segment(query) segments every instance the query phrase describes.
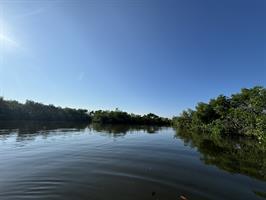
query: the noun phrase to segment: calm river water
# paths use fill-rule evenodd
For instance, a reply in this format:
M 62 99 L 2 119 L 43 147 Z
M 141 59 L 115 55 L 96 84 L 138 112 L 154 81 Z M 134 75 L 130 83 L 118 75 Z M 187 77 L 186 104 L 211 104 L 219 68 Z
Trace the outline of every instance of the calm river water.
M 34 199 L 65 200 L 177 200 L 185 197 L 190 200 L 199 200 L 218 199 L 223 200 L 266 199 L 266 148 L 265 144 L 252 141 L 242 140 L 233 141 L 228 139 L 212 138 L 196 134 L 185 135 L 177 134 L 173 128 L 115 126 L 109 126 L 78 124 L 22 122 L 1 122 L 0 127 L 0 200 L 7 200 Z

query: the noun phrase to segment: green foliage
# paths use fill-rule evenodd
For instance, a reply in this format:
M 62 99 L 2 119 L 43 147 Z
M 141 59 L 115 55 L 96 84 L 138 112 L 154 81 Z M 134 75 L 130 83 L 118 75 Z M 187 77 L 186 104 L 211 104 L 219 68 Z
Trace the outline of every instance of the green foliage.
M 253 192 L 259 197 L 266 199 L 266 193 L 265 192 L 255 191 Z
M 27 100 L 25 104 L 22 104 L 16 101 L 8 101 L 0 97 L 0 120 L 27 120 L 50 121 L 83 121 L 106 124 L 125 124 L 148 125 L 154 125 L 165 126 L 170 125 L 170 120 L 166 118 L 163 118 L 151 113 L 141 116 L 142 115 L 129 114 L 126 112 L 121 111 L 117 109 L 114 111 L 105 111 L 99 110 L 88 113 L 88 111 L 84 109 L 76 109 L 56 107 L 53 105 L 46 105 Z
M 114 111 L 104 111 L 100 110 L 92 112 L 90 114 L 92 118 L 92 122 L 96 123 L 109 124 L 129 124 L 148 125 L 170 125 L 170 120 L 166 118 L 163 118 L 151 113 L 141 116 L 142 115 L 129 114 L 126 112 L 121 111 L 117 109 Z
M 39 120 L 46 121 L 88 121 L 90 120 L 90 116 L 88 115 L 87 110 L 81 109 L 76 109 L 56 107 L 53 105 L 46 105 L 27 100 L 25 104 L 22 104 L 16 101 L 11 101 L 5 100 L 2 98 L 0 98 L 0 120 L 36 120 L 41 121 Z
M 228 97 L 221 95 L 215 99 L 211 99 L 208 103 L 199 103 L 196 107 L 195 111 L 191 110 L 185 111 L 178 117 L 173 117 L 173 123 L 178 129 L 183 130 L 201 132 L 206 133 L 230 135 L 242 135 L 254 137 L 261 139 L 266 138 L 266 88 L 257 86 L 250 89 L 243 88 L 240 93 L 234 94 L 230 97 Z

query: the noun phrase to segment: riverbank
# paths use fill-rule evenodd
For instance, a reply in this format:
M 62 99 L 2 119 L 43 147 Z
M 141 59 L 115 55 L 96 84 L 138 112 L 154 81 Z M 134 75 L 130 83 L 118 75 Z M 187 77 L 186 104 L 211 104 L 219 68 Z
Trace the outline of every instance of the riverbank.
M 117 109 L 113 111 L 105 110 L 90 111 L 90 112 L 86 109 L 81 109 L 67 108 L 57 107 L 51 104 L 49 105 L 27 100 L 24 104 L 17 101 L 9 100 L 5 100 L 2 98 L 0 98 L 0 121 L 9 120 L 20 120 L 43 121 L 58 121 L 65 122 L 63 121 L 76 122 L 85 122 L 89 123 L 91 122 L 96 123 L 109 124 L 150 125 L 167 126 L 171 125 L 171 120 L 167 118 L 160 117 L 152 113 L 147 114 L 143 115 L 139 115 L 122 111 Z
M 208 134 L 218 135 L 245 136 L 257 138 L 259 140 L 266 139 L 266 88 L 257 86 L 249 89 L 245 88 L 240 91 L 240 93 L 233 94 L 229 97 L 221 95 L 216 98 L 212 99 L 207 103 L 199 102 L 196 107 L 195 110 L 189 109 L 185 111 L 179 116 L 173 118 L 173 125 L 181 131 L 190 132 L 194 132 Z

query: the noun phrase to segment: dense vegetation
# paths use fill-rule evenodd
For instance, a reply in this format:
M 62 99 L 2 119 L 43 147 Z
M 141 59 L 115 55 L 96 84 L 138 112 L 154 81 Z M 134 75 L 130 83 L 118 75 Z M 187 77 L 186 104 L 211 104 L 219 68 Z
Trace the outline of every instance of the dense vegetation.
M 98 123 L 109 124 L 129 124 L 148 125 L 170 125 L 171 121 L 169 119 L 160 117 L 154 114 L 150 113 L 146 115 L 140 116 L 142 115 L 131 114 L 127 114 L 129 113 L 121 111 L 117 109 L 114 111 L 104 111 L 100 110 L 93 112 L 90 113 L 90 114 L 92 118 L 92 122 Z
M 139 115 L 131 114 L 119 110 L 111 111 L 105 111 L 99 110 L 88 113 L 88 111 L 84 109 L 76 109 L 56 107 L 53 105 L 45 105 L 41 103 L 37 103 L 32 101 L 28 101 L 24 104 L 14 101 L 5 100 L 2 98 L 0 98 L 0 120 L 26 120 L 49 121 L 83 121 L 106 124 L 125 124 L 148 125 L 170 125 L 170 120 L 166 118 L 163 118 L 151 113 L 143 116 Z
M 46 105 L 27 100 L 25 104 L 20 103 L 16 101 L 11 101 L 5 100 L 2 98 L 0 98 L 0 120 L 30 120 L 57 121 L 89 121 L 91 117 L 87 114 L 87 110 L 81 109 L 76 109 L 56 107 L 53 105 Z
M 173 124 L 181 131 L 191 132 L 204 133 L 231 135 L 241 135 L 255 137 L 259 139 L 266 139 L 266 88 L 257 86 L 250 89 L 243 88 L 240 93 L 234 94 L 228 97 L 221 95 L 214 99 L 212 99 L 207 103 L 199 103 L 194 111 L 190 109 L 184 112 L 178 117 L 173 117 Z

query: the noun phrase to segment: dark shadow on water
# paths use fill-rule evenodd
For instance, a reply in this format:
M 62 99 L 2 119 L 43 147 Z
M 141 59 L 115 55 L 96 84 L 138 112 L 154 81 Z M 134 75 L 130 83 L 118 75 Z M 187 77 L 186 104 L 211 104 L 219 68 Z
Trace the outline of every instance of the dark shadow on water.
M 198 152 L 200 152 L 201 159 L 204 163 L 208 165 L 212 165 L 216 166 L 221 169 L 231 173 L 237 173 L 242 174 L 262 180 L 266 180 L 266 141 L 260 141 L 248 138 L 234 138 L 217 136 L 205 134 L 193 133 L 184 132 L 176 131 L 176 137 L 181 138 L 184 142 L 184 144 L 197 149 Z
M 115 137 L 123 136 L 129 133 L 137 131 L 143 131 L 149 134 L 154 134 L 160 131 L 166 127 L 155 126 L 135 125 L 129 125 L 117 124 L 113 125 L 107 124 L 103 124 L 93 123 L 88 127 L 95 131 L 99 132 L 103 132 L 112 136 Z
M 26 133 L 35 133 L 41 131 L 46 131 L 58 129 L 69 129 L 73 128 L 78 130 L 86 128 L 88 124 L 87 123 L 67 122 L 54 122 L 36 121 L 0 121 L 0 126 L 1 134 L 8 133 L 13 130 L 18 130 L 21 134 Z
M 116 124 L 116 125 L 92 123 L 92 124 L 85 123 L 71 122 L 56 122 L 34 121 L 0 121 L 0 140 L 5 140 L 10 136 L 16 134 L 16 140 L 19 141 L 30 140 L 34 140 L 34 138 L 38 136 L 42 136 L 47 137 L 57 135 L 64 135 L 70 132 L 84 132 L 87 128 L 90 132 L 93 131 L 109 137 L 120 137 L 124 136 L 129 133 L 138 131 L 142 131 L 149 134 L 153 134 L 163 129 L 165 127 L 153 126 L 147 126 L 143 125 L 139 126 L 135 125 L 122 125 Z
M 88 125 L 87 123 L 67 122 L 54 122 L 34 121 L 0 121 L 0 140 L 4 140 L 15 134 L 16 134 L 16 141 L 20 142 L 21 141 L 28 141 L 33 140 L 38 136 L 48 137 L 53 135 L 60 134 L 66 134 L 69 132 L 77 131 L 80 132 L 85 130 L 85 129 Z

